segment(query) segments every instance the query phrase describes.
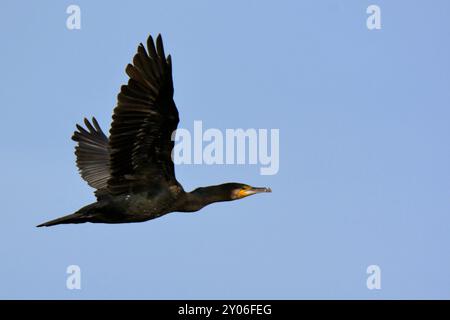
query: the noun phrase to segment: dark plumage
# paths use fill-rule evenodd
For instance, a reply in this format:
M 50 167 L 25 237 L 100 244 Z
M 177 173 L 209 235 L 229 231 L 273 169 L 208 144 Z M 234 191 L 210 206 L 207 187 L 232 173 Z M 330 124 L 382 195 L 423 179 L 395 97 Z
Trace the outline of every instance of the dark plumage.
M 177 127 L 179 120 L 178 110 L 173 100 L 172 64 L 170 55 L 166 58 L 160 34 L 156 40 L 156 47 L 151 35 L 147 42 L 147 51 L 141 43 L 131 65 L 126 66 L 126 72 L 130 78 L 127 85 L 123 85 L 118 96 L 118 103 L 114 110 L 109 139 L 103 132 L 94 117 L 91 122 L 84 120 L 86 128 L 78 125 L 72 139 L 78 143 L 75 148 L 76 162 L 81 176 L 92 187 L 96 189 L 97 202 L 87 205 L 74 213 L 42 224 L 37 227 L 61 224 L 90 222 L 99 223 L 121 223 L 146 221 L 174 211 L 185 212 L 196 211 L 211 203 L 239 199 L 259 192 L 270 192 L 270 188 L 256 188 L 237 183 L 226 183 L 221 185 L 199 188 L 191 192 L 186 192 L 176 179 L 171 153 L 174 143 L 170 137 Z

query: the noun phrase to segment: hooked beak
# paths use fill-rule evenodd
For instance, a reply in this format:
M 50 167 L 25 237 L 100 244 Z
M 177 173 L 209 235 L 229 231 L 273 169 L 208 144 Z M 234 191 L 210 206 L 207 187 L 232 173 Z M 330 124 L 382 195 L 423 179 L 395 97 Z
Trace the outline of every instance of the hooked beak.
M 242 191 L 244 194 L 244 196 L 247 196 L 259 193 L 263 193 L 272 192 L 271 188 L 261 187 L 250 187 L 252 188 Z

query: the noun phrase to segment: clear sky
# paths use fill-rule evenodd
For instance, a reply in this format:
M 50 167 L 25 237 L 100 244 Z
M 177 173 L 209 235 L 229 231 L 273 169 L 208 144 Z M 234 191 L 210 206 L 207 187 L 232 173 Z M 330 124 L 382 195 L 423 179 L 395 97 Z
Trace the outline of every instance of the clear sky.
M 328 0 L 324 1 L 9 1 L 0 1 L 0 90 L 2 117 L 0 129 L 1 160 L 0 298 L 123 298 L 127 299 L 306 298 L 450 298 L 450 45 L 449 1 Z M 117 225 L 82 224 L 37 229 L 34 225 L 72 212 L 95 200 L 92 191 L 77 174 L 71 133 L 84 116 L 95 116 L 107 132 L 119 88 L 127 79 L 124 69 L 141 41 L 162 32 L 167 52 L 172 54 L 175 95 L 183 128 L 192 128 L 194 120 L 202 120 L 205 128 L 280 128 L 280 167 L 277 175 L 261 176 L 256 165 L 177 165 L 177 178 L 188 191 L 198 186 L 234 181 L 272 188 L 274 192 L 238 201 L 212 205 L 196 213 L 174 213 L 146 223 Z M 81 7 L 81 30 L 66 29 L 66 8 L 72 3 Z M 66 267 L 77 264 L 81 269 L 81 290 L 66 289 Z M 373 3 L 381 8 L 381 30 L 368 30 L 366 8 Z M 366 286 L 368 265 L 381 267 L 381 290 L 369 290 Z

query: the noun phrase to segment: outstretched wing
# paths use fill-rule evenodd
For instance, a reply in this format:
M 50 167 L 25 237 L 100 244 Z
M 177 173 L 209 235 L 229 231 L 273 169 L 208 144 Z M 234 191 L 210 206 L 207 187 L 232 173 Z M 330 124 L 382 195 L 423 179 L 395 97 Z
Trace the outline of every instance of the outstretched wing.
M 127 65 L 126 72 L 130 78 L 127 85 L 122 86 L 118 98 L 118 103 L 114 111 L 109 144 L 111 152 L 110 157 L 110 167 L 111 177 L 108 181 L 108 191 L 112 194 L 121 194 L 142 189 L 159 188 L 162 184 L 167 185 L 177 184 L 171 154 L 174 143 L 171 139 L 171 135 L 177 127 L 179 120 L 178 111 L 173 100 L 172 64 L 170 54 L 166 59 L 162 39 L 159 34 L 156 40 L 156 48 L 151 35 L 147 41 L 147 52 L 141 42 L 132 63 Z
M 109 167 L 110 157 L 108 139 L 101 129 L 95 118 L 92 118 L 92 125 L 86 118 L 84 121 L 87 130 L 81 126 L 77 124 L 77 132 L 76 130 L 71 138 L 79 144 L 75 147 L 76 163 L 82 178 L 93 188 L 97 189 L 96 193 L 97 197 L 106 191 L 107 187 L 107 182 L 110 178 L 110 171 Z

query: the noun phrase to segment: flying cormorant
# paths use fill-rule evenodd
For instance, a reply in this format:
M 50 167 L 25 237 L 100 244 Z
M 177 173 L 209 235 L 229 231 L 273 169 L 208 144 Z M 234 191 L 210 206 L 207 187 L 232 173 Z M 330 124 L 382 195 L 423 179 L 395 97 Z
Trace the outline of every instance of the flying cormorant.
M 174 146 L 171 136 L 179 122 L 178 110 L 173 100 L 173 86 L 171 56 L 165 56 L 161 35 L 157 35 L 156 46 L 150 35 L 147 41 L 147 50 L 140 44 L 131 64 L 126 67 L 126 72 L 129 77 L 128 85 L 122 85 L 118 98 L 118 102 L 113 113 L 109 139 L 103 132 L 94 117 L 91 122 L 84 118 L 85 128 L 79 125 L 72 138 L 77 144 L 75 150 L 77 166 L 82 177 L 95 191 L 97 202 L 87 205 L 74 213 L 42 224 L 37 227 L 61 224 L 90 222 L 95 223 L 120 223 L 141 222 L 156 218 L 171 212 L 194 212 L 214 202 L 237 200 L 260 192 L 271 192 L 271 188 L 259 188 L 239 183 L 227 183 L 219 185 L 198 188 L 191 192 L 186 192 L 176 179 L 171 153 Z

